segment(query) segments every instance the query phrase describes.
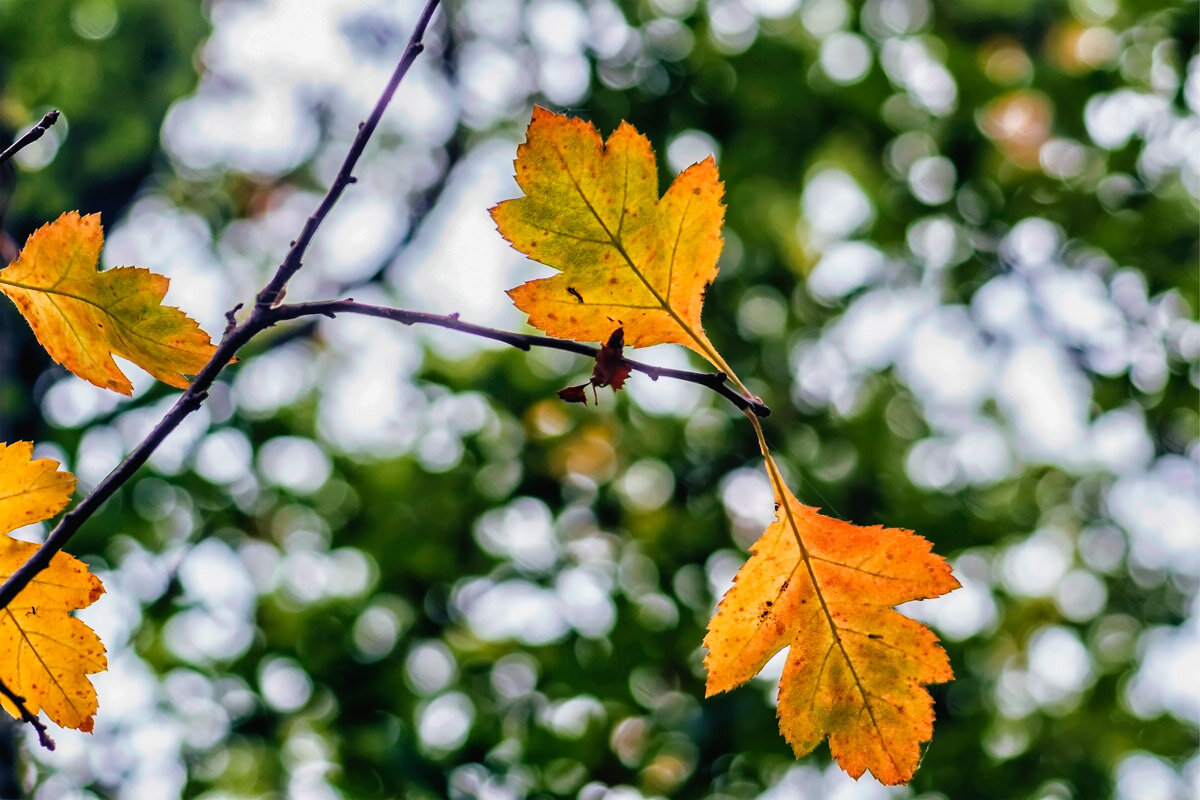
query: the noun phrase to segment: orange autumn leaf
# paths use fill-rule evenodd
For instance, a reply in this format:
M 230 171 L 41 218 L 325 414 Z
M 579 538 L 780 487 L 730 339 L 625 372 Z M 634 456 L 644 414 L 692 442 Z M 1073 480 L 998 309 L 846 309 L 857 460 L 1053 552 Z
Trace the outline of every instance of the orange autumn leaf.
M 899 603 L 943 594 L 959 586 L 943 559 L 930 553 L 930 543 L 906 530 L 860 527 L 828 518 L 800 504 L 783 483 L 754 414 L 747 414 L 758 433 L 781 513 L 760 540 L 712 619 L 706 639 L 709 695 L 732 689 L 753 677 L 777 651 L 791 647 L 779 694 L 780 727 L 799 758 L 828 737 L 835 759 L 855 778 L 869 770 L 884 784 L 909 781 L 932 731 L 932 701 L 924 685 L 951 679 L 949 661 L 930 630 L 893 610 Z M 521 252 L 559 271 L 557 276 L 531 281 L 508 292 L 533 326 L 560 338 L 601 341 L 615 329 L 633 347 L 670 342 L 691 347 L 721 369 L 741 392 L 749 394 L 705 336 L 699 321 L 705 290 L 715 276 L 723 223 L 722 188 L 711 157 L 681 173 L 661 199 L 657 195 L 656 165 L 648 141 L 625 122 L 604 142 L 591 124 L 537 108 L 516 158 L 516 179 L 525 196 L 498 204 L 491 212 L 501 233 Z M 592 382 L 560 391 L 568 402 L 585 402 L 587 385 L 603 385 L 599 358 Z
M 775 491 L 777 518 L 760 538 L 710 621 L 706 638 L 707 696 L 729 690 L 749 680 L 782 648 L 791 646 L 780 682 L 778 709 L 781 731 L 799 758 L 828 737 L 832 754 L 846 772 L 857 779 L 868 769 L 882 784 L 895 784 L 910 781 L 920 761 L 920 744 L 932 738 L 932 699 L 923 685 L 951 680 L 949 660 L 931 630 L 894 610 L 893 606 L 912 600 L 940 596 L 960 586 L 944 559 L 931 553 L 930 542 L 906 530 L 879 527 L 862 527 L 820 515 L 816 509 L 801 505 L 784 484 L 773 459 L 767 456 L 767 466 Z
M 526 196 L 501 202 L 490 211 L 502 235 L 520 252 L 559 271 L 554 277 L 534 280 L 508 291 L 518 308 L 528 314 L 530 324 L 550 335 L 575 340 L 604 342 L 616 326 L 623 326 L 626 343 L 635 347 L 669 342 L 688 346 L 722 369 L 726 366 L 703 332 L 700 316 L 705 290 L 716 275 L 724 214 L 723 191 L 712 156 L 680 173 L 660 200 L 655 157 L 647 139 L 624 121 L 605 143 L 592 124 L 535 106 L 525 142 L 517 148 L 516 180 Z
M 111 357 L 117 355 L 130 360 L 156 378 L 181 389 L 188 385 L 188 375 L 194 375 L 206 364 L 215 349 L 208 335 L 180 310 L 162 304 L 169 282 L 165 277 L 141 268 L 121 267 L 100 272 L 97 268 L 103 237 L 98 214 L 82 216 L 72 210 L 32 234 L 15 262 L 0 271 L 0 291 L 11 299 L 28 322 L 41 345 L 54 360 L 93 385 L 131 395 L 132 385 Z
M 86 565 L 67 554 L 57 553 L 46 568 L 0 612 L 0 680 L 19 697 L 32 714 L 43 710 L 55 724 L 90 732 L 98 705 L 95 690 L 86 675 L 107 669 L 105 650 L 96 633 L 70 613 L 93 603 L 105 591 L 99 579 L 89 573 Z M 38 549 L 36 544 L 16 540 L 6 534 L 18 527 L 52 517 L 68 503 L 76 481 L 70 473 L 59 471 L 57 462 L 47 459 L 32 460 L 32 445 L 26 441 L 10 445 L 0 443 L 0 583 L 4 582 Z M 0 696 L 0 706 L 17 718 L 17 709 L 5 698 Z

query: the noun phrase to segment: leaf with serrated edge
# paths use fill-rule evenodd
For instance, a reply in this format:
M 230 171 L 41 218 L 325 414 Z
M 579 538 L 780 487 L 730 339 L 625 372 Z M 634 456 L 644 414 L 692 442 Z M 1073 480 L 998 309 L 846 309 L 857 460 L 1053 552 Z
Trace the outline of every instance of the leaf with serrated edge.
M 74 476 L 67 472 L 58 470 L 59 464 L 51 459 L 32 460 L 32 443 L 18 442 L 11 445 L 0 443 L 0 534 L 6 534 L 17 528 L 52 517 L 68 505 L 76 483 Z
M 90 732 L 98 705 L 95 691 L 87 675 L 107 669 L 105 650 L 97 635 L 84 623 L 70 615 L 72 611 L 89 606 L 105 592 L 101 583 L 81 561 L 61 552 L 0 613 L 0 677 L 33 714 L 43 710 L 55 724 Z M 0 534 L 5 534 L 21 526 L 52 517 L 68 503 L 75 484 L 72 474 L 58 470 L 58 463 L 48 459 L 32 460 L 32 444 L 20 442 L 10 445 L 0 443 Z M 0 583 L 5 581 L 37 551 L 37 545 L 0 535 Z M 0 695 L 0 706 L 17 718 L 17 708 Z
M 591 124 L 537 107 L 515 161 L 517 183 L 526 196 L 500 203 L 490 211 L 502 235 L 520 252 L 561 272 L 553 277 L 530 281 L 508 292 L 518 307 L 529 315 L 530 324 L 550 335 L 574 340 L 604 342 L 617 324 L 623 327 L 627 345 L 637 347 L 670 342 L 688 346 L 722 369 L 727 368 L 703 332 L 700 318 L 705 288 L 716 276 L 724 214 L 723 191 L 712 156 L 682 172 L 660 200 L 655 157 L 647 139 L 624 121 L 605 143 Z
M 828 737 L 833 756 L 847 773 L 856 778 L 868 770 L 885 785 L 910 781 L 920 760 L 920 744 L 932 738 L 932 699 L 923 685 L 948 681 L 953 677 L 947 656 L 930 629 L 902 615 L 892 607 L 908 601 L 939 596 L 959 587 L 946 561 L 930 552 L 931 543 L 907 530 L 879 527 L 862 527 L 820 515 L 817 510 L 800 504 L 783 482 L 774 461 L 766 457 L 778 507 L 776 519 L 756 543 L 710 622 L 706 639 L 707 696 L 726 691 L 748 681 L 782 648 L 791 645 L 780 683 L 778 710 L 781 730 L 799 758 Z
M 136 267 L 121 267 L 100 272 L 97 268 L 103 237 L 98 214 L 82 216 L 72 210 L 32 234 L 15 262 L 0 271 L 0 292 L 8 296 L 29 323 L 38 341 L 54 360 L 91 384 L 130 395 L 133 387 L 112 358 L 115 354 L 131 361 L 161 381 L 182 389 L 207 362 L 215 349 L 208 335 L 181 310 L 161 304 L 169 284 L 167 277 Z

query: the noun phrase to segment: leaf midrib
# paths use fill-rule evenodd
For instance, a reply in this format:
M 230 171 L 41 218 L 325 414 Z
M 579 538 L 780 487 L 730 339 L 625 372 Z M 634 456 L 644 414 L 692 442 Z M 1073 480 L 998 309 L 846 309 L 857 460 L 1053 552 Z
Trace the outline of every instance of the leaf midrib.
M 732 374 L 725 365 L 724 361 L 707 340 L 697 334 L 686 321 L 684 321 L 657 290 L 634 262 L 624 247 L 621 239 L 610 230 L 572 172 L 566 157 L 556 145 L 554 150 L 562 163 L 565 171 L 586 207 L 608 237 L 611 243 L 635 275 L 650 292 L 662 310 L 666 312 L 679 327 L 693 340 L 703 353 L 728 374 Z M 627 206 L 628 173 L 626 168 L 623 181 L 622 224 Z M 668 294 L 670 289 L 670 276 L 673 275 L 674 253 L 673 249 L 671 268 L 668 281 Z
M 89 298 L 56 289 L 57 284 L 66 278 L 62 276 L 55 284 L 49 287 L 39 286 L 33 286 L 0 277 L 0 284 L 9 286 L 26 291 L 60 296 L 70 298 L 92 306 L 111 316 L 106 308 Z
M 37 486 L 30 484 L 20 488 L 15 491 L 5 494 L 0 494 L 0 502 L 4 502 L 25 496 L 37 493 L 49 488 L 49 489 L 56 488 L 53 486 L 48 487 L 42 486 Z
M 77 715 L 83 716 L 72 700 L 70 695 L 58 680 L 53 671 L 43 658 L 38 650 L 30 640 L 27 632 L 19 623 L 9 608 L 4 609 L 14 626 L 55 687 L 59 692 L 64 700 Z M 21 666 L 19 652 L 16 657 L 18 679 L 20 683 Z M 39 634 L 49 638 L 65 647 L 61 640 L 55 639 L 44 634 Z M 39 706 L 45 707 L 44 703 L 39 699 Z
M 173 351 L 186 352 L 186 347 L 165 342 L 141 333 L 109 309 L 90 298 L 48 287 L 32 286 L 15 281 L 0 278 L 0 284 L 31 292 L 62 297 L 72 299 L 94 308 L 100 312 L 125 334 L 152 345 L 163 347 Z M 51 305 L 64 319 L 69 329 L 81 345 L 86 344 L 79 336 L 69 314 L 55 302 L 51 301 Z M 160 303 L 158 309 L 163 308 Z
M 776 492 L 783 502 L 787 521 L 795 539 L 800 553 L 800 559 L 808 572 L 816 596 L 829 625 L 834 642 L 839 649 L 863 701 L 863 705 L 879 737 L 881 748 L 899 774 L 903 772 L 888 748 L 887 740 L 876 717 L 866 689 L 847 650 L 820 586 L 812 562 L 813 558 L 803 541 L 790 504 L 787 500 L 788 492 L 777 467 L 766 448 L 765 439 L 755 417 L 750 417 L 754 421 L 764 453 L 769 473 Z

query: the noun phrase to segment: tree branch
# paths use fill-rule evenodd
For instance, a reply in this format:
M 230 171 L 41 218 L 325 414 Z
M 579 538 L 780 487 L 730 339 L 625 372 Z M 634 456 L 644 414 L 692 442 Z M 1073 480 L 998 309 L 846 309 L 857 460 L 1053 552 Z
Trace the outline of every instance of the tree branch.
M 0 679 L 0 693 L 10 701 L 17 709 L 22 720 L 32 725 L 37 732 L 40 744 L 48 750 L 54 750 L 56 746 L 54 740 L 49 736 L 46 726 L 37 715 L 32 713 L 25 704 L 25 700 L 10 689 L 4 682 Z
M 270 306 L 278 300 L 292 275 L 299 269 L 304 251 L 316 230 L 349 184 L 353 182 L 351 172 L 410 65 L 423 48 L 422 39 L 439 0 L 428 0 L 398 65 L 367 122 L 362 124 L 339 174 L 314 215 L 307 220 L 301 234 L 258 299 L 248 318 L 241 325 L 236 325 L 235 308 L 227 317 L 230 323 L 212 357 L 146 438 L 76 506 L 62 518 L 35 553 L 0 586 L 0 609 L 4 608 L 45 568 L 76 532 L 146 461 L 163 440 L 191 413 L 199 407 L 215 379 L 243 345 L 273 323 Z
M 359 125 L 359 129 L 338 173 L 314 214 L 307 219 L 300 234 L 294 242 L 270 282 L 261 290 L 256 299 L 256 307 L 265 309 L 281 301 L 287 282 L 301 268 L 303 257 L 317 230 L 337 202 L 346 187 L 355 181 L 352 171 L 381 119 L 395 92 L 412 64 L 424 49 L 423 37 L 439 0 L 429 0 L 420 16 L 403 54 L 388 83 L 367 120 Z
M 228 325 L 212 357 L 149 434 L 81 501 L 63 517 L 35 553 L 0 586 L 0 609 L 5 608 L 45 568 L 89 518 L 142 467 L 164 439 L 201 405 L 216 378 L 244 345 L 268 327 L 281 321 L 308 316 L 356 313 L 391 319 L 406 324 L 429 324 L 499 341 L 524 350 L 539 346 L 595 357 L 598 349 L 582 344 L 540 336 L 513 333 L 462 322 L 457 315 L 445 316 L 365 305 L 346 300 L 278 306 L 291 277 L 302 267 L 302 259 L 317 230 L 353 180 L 353 170 L 406 73 L 424 48 L 422 40 L 439 0 L 428 0 L 393 74 L 370 115 L 360 128 L 338 173 L 314 214 L 310 216 L 269 282 L 258 294 L 247 318 L 238 325 L 235 308 L 227 314 Z M 770 412 L 759 398 L 747 397 L 728 387 L 724 373 L 706 373 L 662 368 L 627 360 L 628 366 L 655 379 L 667 377 L 706 386 L 750 413 L 765 417 Z M 36 727 L 42 745 L 52 750 L 54 745 L 40 719 L 24 705 L 24 700 L 0 682 L 0 692 L 16 706 L 23 719 Z M 0 163 L 42 135 L 57 118 L 57 112 L 51 112 L 35 127 L 0 155 Z
M 48 129 L 57 122 L 60 112 L 56 109 L 45 114 L 40 122 L 28 131 L 0 154 L 0 165 L 14 156 L 25 147 L 41 138 Z
M 339 313 L 352 313 L 388 319 L 407 325 L 422 324 L 437 326 L 504 343 L 525 351 L 535 347 L 561 350 L 593 358 L 599 353 L 598 348 L 572 341 L 537 335 L 521 334 L 478 325 L 462 321 L 457 314 L 441 315 L 366 304 L 347 299 L 283 305 L 272 308 L 270 314 L 271 321 L 282 321 L 317 315 L 332 317 Z M 770 410 L 759 398 L 745 396 L 728 385 L 725 373 L 700 372 L 659 367 L 623 358 L 624 363 L 634 370 L 647 375 L 655 380 L 662 377 L 698 384 L 707 387 L 731 402 L 740 410 L 748 410 L 761 417 L 769 416 Z

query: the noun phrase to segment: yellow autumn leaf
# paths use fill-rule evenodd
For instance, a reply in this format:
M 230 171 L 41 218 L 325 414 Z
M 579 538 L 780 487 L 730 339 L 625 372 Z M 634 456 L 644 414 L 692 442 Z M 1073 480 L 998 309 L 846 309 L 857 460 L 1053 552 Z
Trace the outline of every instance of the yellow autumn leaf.
M 97 268 L 103 237 L 98 213 L 82 217 L 72 210 L 32 234 L 15 262 L 0 271 L 0 291 L 11 299 L 29 323 L 37 339 L 53 359 L 84 380 L 127 395 L 132 394 L 132 385 L 111 357 L 115 354 L 131 361 L 158 379 L 181 389 L 206 364 L 215 349 L 208 335 L 180 310 L 161 304 L 169 284 L 167 277 L 136 267 L 121 267 L 100 272 Z
M 944 559 L 931 553 L 931 543 L 907 530 L 878 527 L 862 527 L 820 515 L 816 509 L 800 504 L 784 484 L 773 459 L 766 457 L 778 507 L 776 519 L 752 548 L 752 553 L 719 605 L 705 637 L 708 696 L 725 691 L 749 681 L 782 648 L 791 646 L 780 682 L 778 709 L 781 730 L 799 758 L 828 737 L 832 755 L 846 772 L 856 778 L 868 770 L 885 785 L 910 781 L 920 760 L 920 744 L 932 738 L 932 699 L 923 685 L 951 680 L 949 660 L 931 630 L 893 610 L 899 603 L 942 595 L 960 586 Z
M 58 463 L 50 459 L 32 460 L 32 443 L 19 442 L 11 445 L 0 443 L 0 534 L 6 534 L 14 529 L 52 517 L 68 504 L 76 482 L 74 476 L 67 472 L 58 470 Z
M 93 630 L 70 613 L 91 604 L 105 591 L 101 583 L 80 560 L 59 552 L 45 569 L 0 612 L 0 680 L 23 700 L 33 714 L 43 710 L 55 724 L 90 732 L 98 705 L 94 688 L 86 676 L 107 668 L 105 649 Z M 6 535 L 15 528 L 52 517 L 68 503 L 76 481 L 71 474 L 58 470 L 58 463 L 48 459 L 32 460 L 32 444 L 20 442 L 10 445 L 0 443 L 0 584 L 7 580 L 36 550 L 38 546 Z M 0 706 L 17 718 L 17 709 L 5 698 L 0 696 Z
M 724 213 L 722 184 L 712 157 L 681 172 L 660 200 L 655 157 L 647 139 L 624 121 L 605 143 L 592 124 L 535 106 L 525 142 L 517 148 L 516 180 L 526 196 L 501 202 L 490 211 L 502 235 L 520 252 L 561 272 L 553 277 L 530 281 L 508 292 L 518 307 L 529 315 L 530 324 L 554 337 L 605 342 L 617 327 L 624 327 L 625 343 L 636 347 L 668 342 L 686 345 L 725 371 L 729 371 L 703 332 L 700 316 L 705 290 L 716 275 Z

